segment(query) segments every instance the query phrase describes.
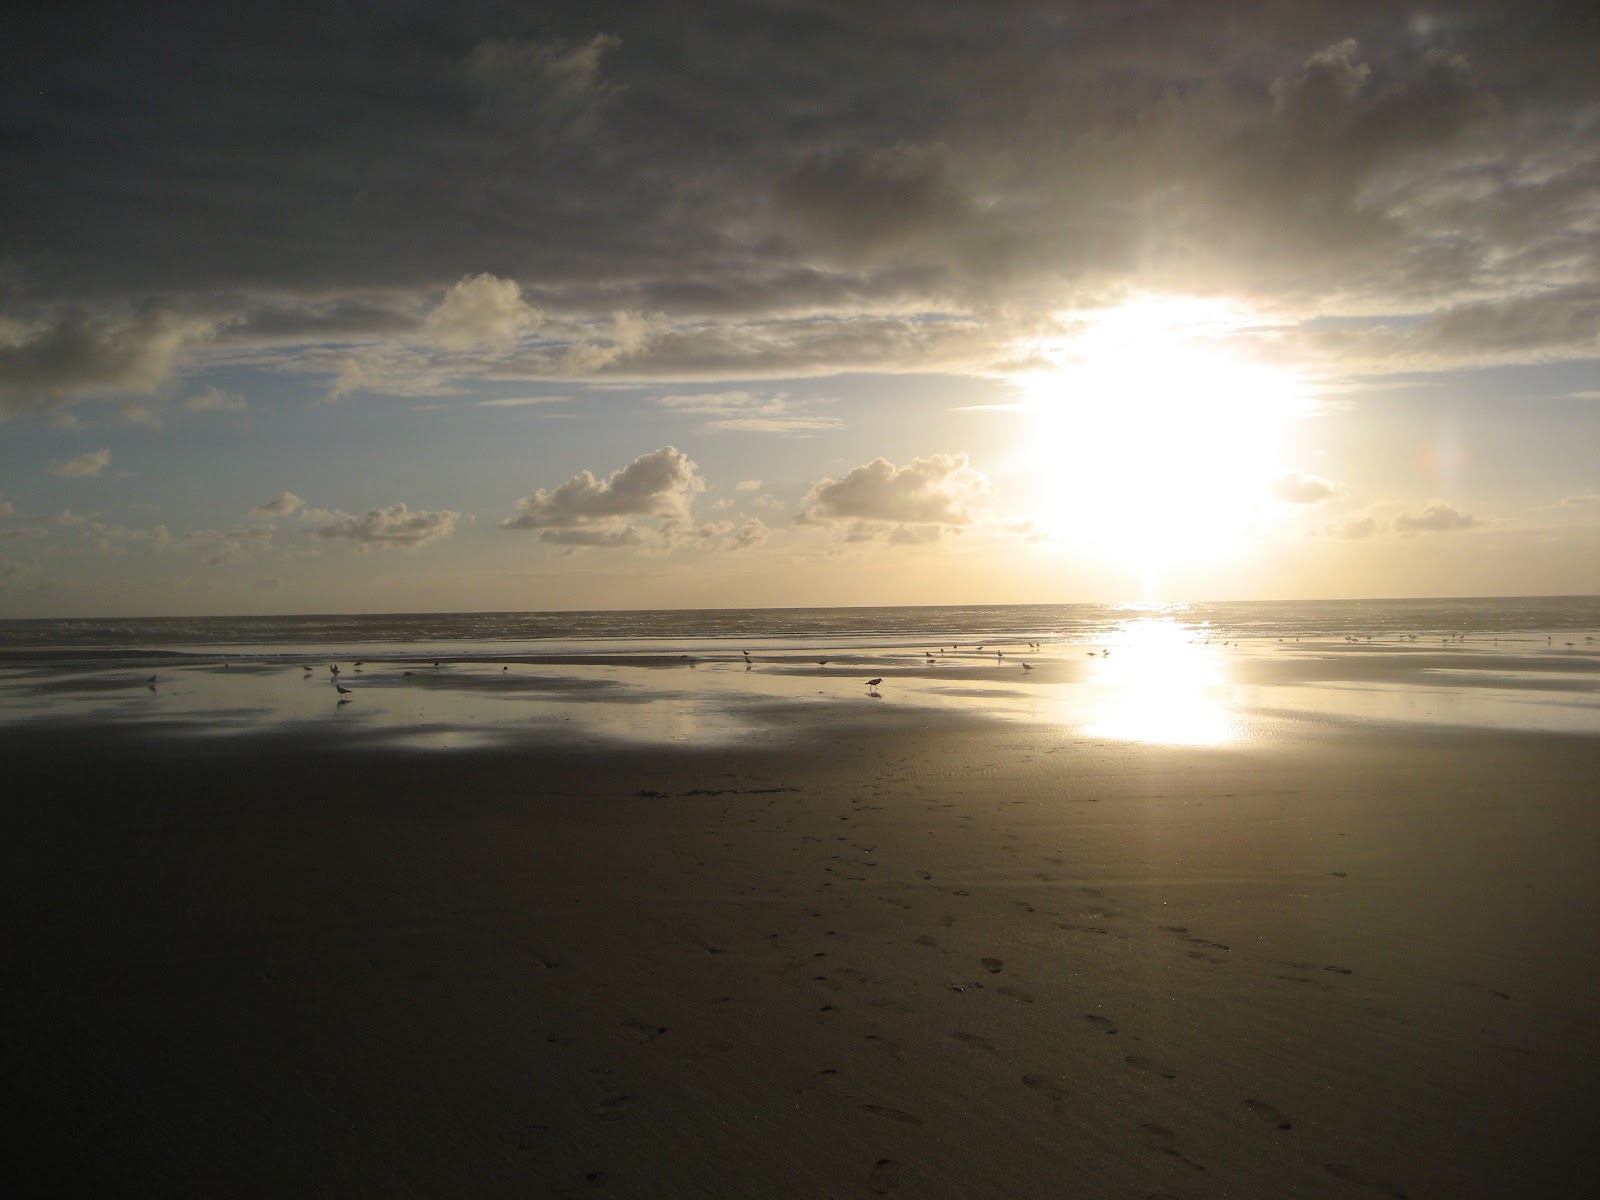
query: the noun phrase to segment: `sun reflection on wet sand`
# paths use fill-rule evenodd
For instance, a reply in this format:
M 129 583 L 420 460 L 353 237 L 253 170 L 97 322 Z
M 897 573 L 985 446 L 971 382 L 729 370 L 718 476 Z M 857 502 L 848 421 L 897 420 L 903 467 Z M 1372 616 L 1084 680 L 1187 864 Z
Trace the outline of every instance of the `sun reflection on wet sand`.
M 1219 649 L 1196 640 L 1193 628 L 1170 618 L 1137 618 L 1126 621 L 1103 650 L 1092 655 L 1084 682 L 1090 693 L 1078 707 L 1087 712 L 1082 731 L 1093 737 L 1171 745 L 1221 745 L 1242 738 L 1242 724 L 1226 699 L 1232 682 Z

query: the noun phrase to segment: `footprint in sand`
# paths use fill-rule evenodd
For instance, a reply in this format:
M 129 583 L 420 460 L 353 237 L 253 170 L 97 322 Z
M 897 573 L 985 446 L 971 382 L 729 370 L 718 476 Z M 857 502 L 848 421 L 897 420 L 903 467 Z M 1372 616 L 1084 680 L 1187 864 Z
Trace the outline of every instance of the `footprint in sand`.
M 838 1068 L 825 1068 L 803 1079 L 794 1089 L 796 1093 L 803 1093 L 829 1082 L 838 1075 Z
M 1084 1019 L 1107 1034 L 1116 1034 L 1118 1030 L 1114 1022 L 1107 1017 L 1097 1014 L 1085 1014 Z
M 1325 1164 L 1325 1170 L 1333 1177 L 1381 1192 L 1397 1200 L 1405 1200 L 1407 1193 L 1390 1182 L 1368 1174 L 1346 1164 L 1338 1163 Z
M 869 1187 L 875 1194 L 886 1194 L 896 1189 L 899 1185 L 902 1172 L 902 1164 L 890 1158 L 880 1158 L 875 1163 L 869 1175 Z
M 667 1027 L 657 1026 L 647 1022 L 636 1020 L 629 1020 L 623 1024 L 624 1035 L 636 1041 L 645 1042 L 651 1041 L 667 1032 Z
M 1279 1130 L 1287 1131 L 1293 1128 L 1292 1122 L 1279 1110 L 1271 1104 L 1253 1099 L 1246 1099 L 1245 1103 L 1247 1108 L 1260 1119 L 1275 1126 Z
M 920 935 L 914 939 L 915 944 L 927 947 L 937 947 L 938 943 L 937 939 L 929 935 Z
M 1124 1062 L 1133 1068 L 1157 1074 L 1166 1079 L 1177 1079 L 1177 1073 L 1174 1069 L 1167 1065 L 1140 1055 L 1129 1055 L 1124 1057 Z
M 993 1054 L 999 1054 L 999 1050 L 992 1043 L 982 1036 L 972 1033 L 958 1030 L 953 1032 L 951 1036 L 962 1043 L 973 1046 Z
M 1206 1170 L 1203 1165 L 1187 1157 L 1176 1148 L 1174 1131 L 1166 1127 L 1153 1123 L 1144 1123 L 1139 1128 L 1147 1143 L 1150 1147 L 1178 1160 L 1198 1171 Z
M 933 877 L 930 872 L 923 870 L 919 870 L 914 873 L 921 879 L 927 881 L 932 879 Z
M 1034 1003 L 1035 997 L 1030 993 L 1020 988 L 1009 986 L 1002 986 L 997 989 L 998 993 L 1023 1003 Z
M 1054 1112 L 1059 1113 L 1063 1111 L 1065 1090 L 1046 1075 L 1031 1073 L 1021 1077 L 1024 1085 L 1040 1093 L 1050 1100 Z
M 906 1111 L 875 1104 L 867 1104 L 859 1106 L 861 1110 L 870 1114 L 914 1126 L 920 1126 L 922 1122 L 921 1118 Z
M 985 969 L 992 974 L 999 973 L 1003 968 L 1003 960 L 995 957 L 983 957 L 981 962 Z
M 1354 973 L 1351 969 L 1335 965 L 1329 965 L 1322 968 L 1327 972 L 1338 973 L 1344 975 L 1350 975 Z

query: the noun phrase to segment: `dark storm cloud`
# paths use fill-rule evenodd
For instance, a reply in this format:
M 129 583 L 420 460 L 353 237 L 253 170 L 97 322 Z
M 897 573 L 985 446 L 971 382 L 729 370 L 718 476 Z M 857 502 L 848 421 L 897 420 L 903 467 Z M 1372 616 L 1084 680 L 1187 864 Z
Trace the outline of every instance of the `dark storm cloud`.
M 216 350 L 442 336 L 457 346 L 489 345 L 499 373 L 725 378 L 848 369 L 964 368 L 994 357 L 1043 313 L 1131 288 L 1220 291 L 1310 311 L 1410 312 L 1519 303 L 1536 289 L 1574 288 L 1600 270 L 1592 233 L 1600 35 L 1589 5 L 1456 0 L 1420 14 L 1385 3 L 911 2 L 703 3 L 690 17 L 670 5 L 598 2 L 584 5 L 174 4 L 43 8 L 10 24 L 0 52 L 0 378 L 10 411 L 47 409 L 95 389 L 151 387 L 203 342 L 153 327 L 114 331 L 106 314 L 160 298 L 161 311 L 216 333 Z M 651 314 L 650 336 L 624 347 L 589 344 L 580 330 L 621 313 Z M 782 320 L 798 335 L 745 338 L 753 323 Z M 929 341 L 924 313 L 970 329 Z M 540 337 L 520 357 L 499 348 L 536 328 Z M 482 281 L 429 326 L 453 287 Z M 1592 353 L 1573 337 L 1539 352 Z M 1526 339 L 1499 330 L 1508 354 Z

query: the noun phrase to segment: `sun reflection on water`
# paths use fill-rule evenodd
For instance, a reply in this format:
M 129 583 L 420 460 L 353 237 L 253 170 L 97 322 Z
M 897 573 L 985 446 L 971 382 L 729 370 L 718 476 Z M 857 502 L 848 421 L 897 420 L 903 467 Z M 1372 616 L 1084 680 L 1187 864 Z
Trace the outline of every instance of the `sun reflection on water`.
M 1196 637 L 1194 628 L 1171 618 L 1142 617 L 1124 621 L 1104 652 L 1093 655 L 1087 676 L 1089 719 L 1083 728 L 1089 736 L 1157 744 L 1186 745 L 1219 745 L 1238 740 L 1243 734 L 1226 697 L 1230 682 L 1223 654 Z

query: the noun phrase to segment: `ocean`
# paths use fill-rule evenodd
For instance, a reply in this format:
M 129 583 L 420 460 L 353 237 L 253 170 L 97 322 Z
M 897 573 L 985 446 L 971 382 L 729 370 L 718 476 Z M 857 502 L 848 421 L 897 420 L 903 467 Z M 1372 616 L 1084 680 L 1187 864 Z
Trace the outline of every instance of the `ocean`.
M 701 744 L 798 733 L 822 722 L 859 720 L 864 699 L 920 720 L 1041 721 L 1086 736 L 1193 745 L 1257 739 L 1294 721 L 1347 725 L 1378 721 L 1600 735 L 1600 596 L 1167 604 L 960 606 L 0 620 L 0 726 L 78 725 L 87 730 L 132 729 L 166 737 L 316 732 L 335 722 L 349 744 L 452 748 L 539 737 Z

